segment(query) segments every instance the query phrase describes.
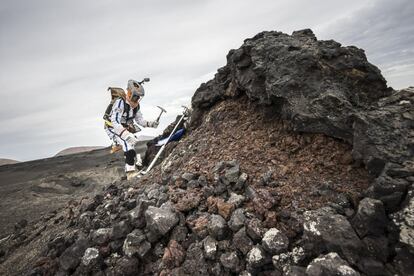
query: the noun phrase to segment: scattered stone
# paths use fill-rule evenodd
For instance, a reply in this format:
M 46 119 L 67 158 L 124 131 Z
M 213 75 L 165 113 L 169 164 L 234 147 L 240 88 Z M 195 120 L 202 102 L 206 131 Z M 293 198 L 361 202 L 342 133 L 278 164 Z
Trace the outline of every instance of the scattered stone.
M 266 186 L 270 184 L 273 178 L 273 172 L 274 171 L 270 170 L 268 171 L 261 176 L 261 181 L 262 185 Z
M 225 170 L 225 177 L 228 182 L 233 184 L 237 182 L 239 178 L 240 168 L 238 164 L 234 166 Z
M 236 252 L 232 251 L 234 252 L 231 252 L 225 253 L 220 256 L 220 261 L 223 267 L 227 268 L 228 269 L 233 272 L 238 272 L 240 268 L 239 263 L 239 259 Z
M 209 236 L 205 238 L 203 242 L 203 246 L 205 254 L 205 256 L 207 259 L 214 260 L 216 256 L 217 250 L 217 241 L 211 237 Z
M 246 233 L 246 230 L 243 226 L 238 232 L 234 234 L 233 239 L 233 243 L 236 248 L 244 255 L 246 255 L 252 248 L 254 244 L 253 242 Z
M 256 245 L 249 251 L 247 255 L 246 260 L 248 267 L 253 268 L 258 268 L 264 265 L 268 262 L 266 259 L 266 255 L 264 251 L 260 246 Z
M 125 256 L 116 261 L 116 262 L 115 266 L 112 271 L 114 272 L 110 273 L 105 274 L 107 275 L 116 275 L 131 276 L 135 276 L 140 274 L 139 271 L 139 262 L 137 258 L 130 258 Z
M 149 206 L 145 213 L 146 224 L 146 228 L 151 232 L 157 235 L 163 236 L 171 230 L 179 221 L 178 216 L 174 212 L 167 208 L 160 208 Z
M 165 264 L 167 268 L 179 267 L 184 260 L 185 258 L 185 252 L 181 245 L 174 240 L 170 240 L 169 244 L 168 245 L 165 249 L 162 259 L 163 263 Z
M 123 249 L 124 255 L 128 256 L 129 257 L 138 256 L 142 258 L 146 255 L 151 248 L 151 244 L 147 241 L 146 240 L 146 236 L 143 231 L 139 229 L 136 229 L 129 234 L 128 234 L 125 240 L 123 245 Z
M 188 221 L 189 226 L 191 229 L 198 237 L 203 238 L 207 236 L 208 234 L 209 215 L 208 214 L 204 214 L 191 221 Z
M 145 221 L 143 205 L 138 205 L 137 207 L 132 210 L 128 213 L 128 217 L 130 224 L 136 228 L 143 228 L 145 225 Z
M 273 195 L 266 189 L 257 189 L 256 191 L 256 195 L 253 199 L 253 203 L 255 211 L 259 214 L 264 215 L 265 215 L 267 211 L 274 207 L 278 200 L 278 198 Z
M 304 240 L 310 244 L 314 249 L 316 255 L 325 251 L 325 250 L 339 253 L 343 257 L 352 264 L 356 264 L 359 259 L 361 254 L 363 254 L 363 245 L 348 221 L 344 216 L 336 214 L 330 208 L 322 208 L 312 211 L 306 211 L 304 214 Z
M 180 243 L 181 242 L 183 242 L 187 237 L 188 231 L 187 227 L 178 225 L 172 230 L 170 237 L 171 240 L 175 240 Z
M 287 266 L 284 272 L 284 275 L 289 276 L 307 276 L 306 272 L 306 268 L 299 266 Z
M 368 235 L 374 235 L 379 236 L 384 234 L 387 224 L 387 219 L 384 207 L 381 201 L 379 200 L 368 198 L 364 198 L 359 204 L 357 213 L 352 220 L 352 224 L 358 235 L 362 238 Z
M 258 242 L 261 240 L 265 232 L 265 230 L 262 223 L 259 219 L 255 218 L 249 220 L 246 225 L 246 232 L 253 241 Z
M 177 210 L 181 212 L 187 212 L 193 209 L 198 207 L 200 203 L 201 199 L 200 194 L 195 192 L 189 192 L 191 193 L 186 193 L 181 195 L 178 201 L 175 205 L 176 210 Z
M 217 207 L 219 215 L 220 215 L 227 220 L 229 219 L 234 209 L 234 205 L 230 203 L 225 202 L 221 200 L 217 202 Z
M 328 276 L 332 275 L 349 276 L 359 276 L 360 274 L 350 267 L 348 263 L 339 257 L 338 253 L 331 253 L 324 255 L 315 259 L 307 266 L 306 270 L 306 274 L 310 276 Z
M 228 224 L 230 228 L 233 232 L 237 232 L 239 229 L 243 227 L 246 220 L 246 218 L 244 214 L 244 210 L 240 208 L 234 211 L 228 223 Z
M 247 185 L 247 187 L 245 189 L 245 194 L 248 199 L 253 200 L 257 197 L 257 193 L 255 189 L 249 185 Z
M 235 185 L 233 185 L 233 189 L 237 191 L 238 190 L 242 190 L 244 188 L 248 178 L 248 175 L 246 173 L 242 173 L 239 177 Z
M 222 216 L 213 214 L 210 217 L 208 225 L 208 230 L 210 235 L 219 241 L 224 239 L 227 236 L 228 228 L 227 224 L 225 220 Z
M 92 232 L 90 236 L 93 243 L 97 245 L 102 245 L 108 243 L 110 239 L 112 230 L 111 228 L 101 228 Z
M 187 172 L 187 173 L 182 174 L 181 177 L 183 179 L 187 182 L 191 181 L 192 180 L 196 179 L 196 175 Z
M 147 195 L 148 199 L 151 200 L 153 199 L 158 200 L 158 199 L 160 195 L 160 191 L 157 189 L 152 189 L 154 190 L 150 190 Z
M 79 264 L 84 253 L 88 246 L 88 243 L 86 239 L 80 238 L 80 239 L 76 241 L 73 245 L 67 248 L 62 254 L 59 259 L 59 264 L 62 269 L 66 271 L 71 271 L 75 269 Z
M 205 261 L 202 248 L 202 244 L 196 242 L 191 244 L 186 253 L 186 258 L 183 264 L 182 263 L 182 267 L 185 273 L 192 275 L 204 275 L 208 276 L 209 265 Z
M 89 267 L 93 266 L 97 266 L 101 260 L 99 252 L 99 250 L 95 248 L 87 248 L 82 258 L 82 264 L 85 266 Z
M 186 184 L 188 185 L 186 185 L 188 189 L 198 188 L 200 185 L 200 183 L 196 180 L 191 180 Z
M 282 232 L 275 228 L 270 228 L 264 235 L 262 242 L 263 248 L 267 251 L 272 254 L 279 254 L 285 252 L 288 248 L 289 244 L 289 240 L 286 235 L 285 236 Z
M 239 208 L 243 203 L 245 201 L 245 197 L 243 195 L 239 195 L 235 193 L 231 192 L 233 193 L 230 193 L 230 197 L 228 201 L 228 203 L 232 204 L 236 207 L 234 208 Z
M 112 229 L 111 236 L 111 238 L 115 240 L 118 239 L 124 238 L 129 234 L 131 230 L 131 226 L 129 225 L 127 221 L 120 221 L 120 222 L 115 224 Z

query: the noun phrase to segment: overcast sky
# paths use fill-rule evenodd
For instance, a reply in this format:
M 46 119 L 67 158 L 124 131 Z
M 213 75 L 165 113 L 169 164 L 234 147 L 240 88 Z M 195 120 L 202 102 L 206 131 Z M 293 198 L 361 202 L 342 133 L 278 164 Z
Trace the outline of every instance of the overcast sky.
M 108 146 L 110 142 L 103 129 L 102 114 L 110 98 L 106 90 L 108 86 L 125 87 L 128 79 L 150 77 L 152 81 L 145 85 L 146 96 L 142 102 L 143 117 L 152 121 L 159 113 L 157 105 L 163 106 L 169 112 L 162 118 L 159 130 L 148 130 L 141 133 L 148 135 L 156 135 L 181 111 L 181 105 L 190 105 L 191 97 L 200 84 L 212 78 L 217 69 L 225 64 L 225 57 L 230 49 L 240 47 L 244 39 L 264 30 L 278 30 L 286 33 L 305 28 L 312 28 L 318 39 L 334 39 L 345 45 L 355 45 L 365 50 L 369 60 L 380 68 L 389 85 L 396 89 L 414 85 L 414 0 L 350 0 L 346 1 L 318 0 L 264 0 L 258 1 L 230 0 L 172 0 L 124 1 L 98 0 L 94 1 L 76 0 L 65 1 L 47 0 L 28 1 L 14 0 L 0 0 L 0 158 L 16 159 L 21 161 L 48 157 L 67 147 L 104 145 Z

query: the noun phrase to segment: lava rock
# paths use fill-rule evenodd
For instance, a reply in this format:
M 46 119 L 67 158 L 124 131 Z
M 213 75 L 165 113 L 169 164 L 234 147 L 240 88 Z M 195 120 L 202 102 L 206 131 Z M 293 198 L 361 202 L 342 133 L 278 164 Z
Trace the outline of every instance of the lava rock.
M 289 276 L 307 276 L 306 272 L 306 268 L 299 266 L 288 266 L 284 272 L 284 275 Z
M 123 245 L 123 249 L 124 255 L 128 256 L 129 257 L 138 256 L 142 258 L 146 255 L 151 248 L 151 244 L 147 241 L 146 240 L 146 236 L 143 231 L 139 229 L 136 229 L 129 234 L 128 234 L 125 240 Z
M 386 216 L 384 207 L 381 201 L 369 198 L 364 198 L 359 204 L 357 213 L 352 220 L 352 224 L 357 233 L 362 238 L 368 235 L 375 235 L 379 236 L 384 234 L 388 221 Z
M 208 259 L 214 260 L 216 256 L 217 250 L 217 241 L 213 238 L 209 236 L 203 240 L 203 245 L 205 256 Z
M 186 239 L 188 232 L 188 228 L 184 226 L 177 225 L 172 231 L 170 237 L 170 239 L 175 240 L 178 242 L 182 242 Z
M 95 248 L 87 248 L 82 258 L 82 264 L 87 267 L 98 267 L 100 262 L 102 261 L 101 257 L 99 253 L 99 250 Z
M 225 170 L 225 178 L 229 183 L 233 183 L 233 184 L 237 182 L 239 178 L 240 170 L 240 168 L 238 164 L 234 166 Z
M 100 228 L 100 229 L 93 231 L 90 236 L 93 243 L 99 245 L 105 244 L 108 243 L 111 237 L 112 229 L 110 228 Z
M 179 199 L 177 203 L 175 205 L 175 209 L 181 212 L 187 212 L 198 207 L 200 204 L 201 198 L 199 194 L 200 193 L 192 192 L 187 192 L 183 194 L 182 194 Z
M 246 255 L 252 248 L 254 244 L 253 242 L 246 233 L 246 230 L 243 226 L 238 232 L 234 234 L 233 239 L 233 243 L 236 248 L 244 255 Z
M 225 253 L 220 256 L 220 261 L 223 267 L 227 268 L 228 269 L 233 272 L 237 272 L 240 271 L 240 267 L 239 263 L 240 261 L 238 257 L 236 252 L 232 251 L 234 252 L 231 252 Z
M 246 232 L 253 241 L 257 242 L 261 240 L 265 232 L 265 230 L 262 223 L 259 219 L 255 218 L 249 220 L 246 225 Z
M 124 238 L 129 234 L 131 230 L 131 226 L 129 225 L 127 221 L 121 221 L 117 223 L 112 227 L 111 236 L 111 238 L 115 240 L 118 239 Z
M 260 246 L 256 245 L 249 251 L 246 257 L 247 266 L 253 269 L 258 268 L 264 265 L 268 262 L 265 252 Z
M 232 188 L 236 191 L 241 190 L 245 187 L 248 177 L 249 176 L 245 173 L 241 173 L 236 183 L 237 184 L 234 184 Z
M 303 223 L 304 232 L 303 239 L 313 248 L 315 256 L 325 251 L 337 252 L 352 264 L 356 264 L 359 259 L 361 254 L 364 254 L 363 245 L 348 221 L 344 216 L 336 214 L 331 208 L 321 208 L 313 211 L 306 211 L 304 214 L 304 225 Z
M 209 267 L 205 260 L 203 255 L 202 244 L 200 243 L 192 243 L 189 247 L 186 253 L 186 258 L 183 264 L 182 265 L 184 272 L 191 275 L 204 275 L 208 276 L 209 275 L 208 271 L 208 267 Z
M 337 253 L 330 253 L 319 257 L 315 259 L 307 266 L 306 270 L 306 274 L 310 276 L 329 276 L 334 275 L 359 276 L 360 274 L 353 269 L 351 267 L 347 262 L 340 258 Z
M 221 215 L 224 219 L 228 220 L 230 217 L 234 209 L 234 205 L 230 203 L 226 202 L 222 201 L 224 200 L 219 200 L 217 203 L 217 207 L 219 215 Z
M 113 274 L 111 275 L 115 275 L 132 276 L 139 275 L 139 262 L 137 258 L 133 258 L 125 257 L 125 256 L 117 260 L 117 261 L 113 269 Z
M 168 208 L 159 208 L 151 206 L 146 210 L 145 215 L 146 223 L 146 227 L 149 231 L 158 236 L 163 236 L 169 232 L 174 226 L 178 224 L 179 220 L 178 215 Z
M 230 228 L 233 232 L 237 232 L 239 229 L 243 227 L 246 220 L 246 218 L 244 214 L 244 210 L 242 209 L 238 209 L 234 211 L 228 223 L 228 224 Z
M 222 216 L 213 214 L 212 216 L 211 214 L 208 224 L 208 231 L 211 236 L 218 240 L 222 240 L 226 238 L 228 232 L 228 228 L 227 224 L 225 220 Z
M 191 181 L 192 180 L 196 179 L 196 175 L 187 172 L 187 173 L 182 174 L 181 177 L 183 179 L 187 182 Z
M 83 257 L 84 253 L 88 246 L 88 242 L 85 238 L 80 238 L 71 246 L 66 249 L 62 254 L 59 259 L 59 264 L 62 269 L 66 271 L 72 271 L 78 266 L 81 261 L 82 256 Z
M 375 176 L 379 176 L 385 169 L 390 179 L 395 180 L 402 176 L 407 175 L 404 171 L 411 171 L 400 165 L 407 161 L 412 161 L 413 152 L 412 147 L 412 139 L 410 133 L 414 120 L 413 103 L 414 105 L 414 87 L 395 91 L 388 96 L 381 98 L 371 110 L 363 113 L 358 113 L 354 120 L 353 156 L 357 159 L 363 161 L 366 165 L 369 171 Z M 390 212 L 398 209 L 398 206 L 391 206 Z M 393 187 L 392 192 L 396 192 L 397 187 Z M 384 202 L 387 211 L 388 211 L 387 204 Z M 385 178 L 382 174 L 380 178 Z M 401 190 L 397 192 L 405 193 Z M 395 164 L 401 164 L 396 166 Z
M 277 229 L 275 228 L 271 228 L 265 233 L 263 238 L 262 241 L 262 245 L 265 250 L 274 255 L 275 254 L 279 254 L 286 251 L 287 250 L 289 245 L 289 238 Z
M 216 75 L 214 79 L 200 86 L 196 91 L 192 99 L 193 112 L 192 125 L 196 125 L 200 123 L 203 112 L 206 108 L 227 97 L 229 82 L 234 85 L 233 91 L 243 91 L 250 100 L 273 105 L 283 118 L 291 118 L 291 123 L 296 131 L 323 133 L 352 143 L 353 134 L 352 115 L 361 111 L 367 110 L 372 103 L 390 94 L 391 89 L 387 88 L 386 82 L 378 69 L 367 61 L 364 51 L 355 47 L 342 47 L 339 43 L 332 41 L 317 41 L 311 30 L 305 30 L 289 35 L 278 32 L 263 32 L 250 39 L 246 40 L 239 50 L 230 51 L 227 58 L 227 65 Z
M 181 245 L 174 240 L 170 240 L 169 244 L 168 245 L 165 249 L 162 259 L 163 263 L 169 268 L 177 267 L 181 265 L 185 258 L 185 251 Z
M 231 192 L 233 193 L 230 193 L 230 198 L 228 199 L 228 203 L 232 204 L 237 208 L 238 208 L 242 205 L 245 200 L 245 197 L 243 195 L 239 195 L 235 193 Z

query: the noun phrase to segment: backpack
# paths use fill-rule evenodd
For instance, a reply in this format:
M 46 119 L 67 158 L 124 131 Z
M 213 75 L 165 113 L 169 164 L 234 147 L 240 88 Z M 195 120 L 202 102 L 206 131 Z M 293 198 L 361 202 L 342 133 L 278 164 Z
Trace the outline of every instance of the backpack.
M 107 91 L 110 91 L 111 95 L 111 100 L 105 111 L 103 118 L 108 125 L 111 125 L 110 120 L 111 122 L 110 116 L 114 102 L 121 97 L 125 103 L 126 99 L 126 95 L 125 91 L 121 88 L 115 87 L 108 87 Z M 129 114 L 130 106 L 127 104 L 123 105 L 125 106 L 124 113 L 126 113 L 129 117 Z M 134 118 L 139 109 L 139 106 L 133 109 L 133 116 Z M 127 117 L 127 120 L 132 118 Z

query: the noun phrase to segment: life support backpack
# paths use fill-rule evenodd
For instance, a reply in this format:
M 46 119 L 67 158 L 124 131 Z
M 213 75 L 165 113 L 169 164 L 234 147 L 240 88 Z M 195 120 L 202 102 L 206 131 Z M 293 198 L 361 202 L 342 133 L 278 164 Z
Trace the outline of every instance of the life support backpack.
M 125 103 L 126 103 L 126 95 L 125 91 L 121 88 L 115 87 L 108 87 L 107 91 L 110 91 L 111 95 L 111 100 L 105 111 L 103 118 L 105 120 L 105 124 L 110 127 L 112 127 L 111 118 L 110 118 L 113 105 L 117 99 L 121 98 L 124 102 Z M 130 106 L 129 104 L 124 104 L 124 111 L 127 115 L 127 121 L 130 119 L 134 118 L 139 109 L 139 105 L 135 108 L 133 110 L 133 117 L 129 117 Z M 125 125 L 124 127 L 125 127 L 129 128 L 130 126 Z

